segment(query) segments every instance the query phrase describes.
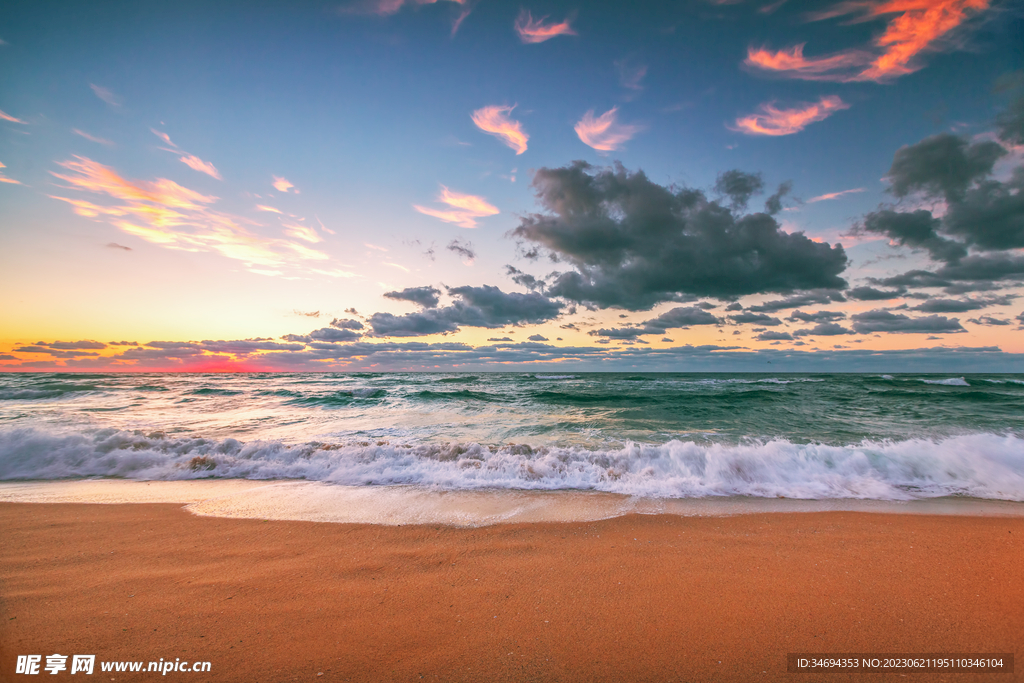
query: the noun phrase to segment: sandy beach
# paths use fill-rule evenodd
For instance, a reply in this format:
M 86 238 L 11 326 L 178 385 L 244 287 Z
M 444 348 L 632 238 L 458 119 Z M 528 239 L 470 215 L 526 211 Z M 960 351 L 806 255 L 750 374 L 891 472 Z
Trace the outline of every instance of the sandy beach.
M 152 680 L 158 673 L 101 673 L 99 661 L 209 660 L 210 673 L 168 672 L 168 680 L 253 681 L 617 681 L 864 680 L 863 674 L 787 674 L 787 653 L 1014 653 L 1019 663 L 1024 652 L 1024 522 L 1019 518 L 831 512 L 698 517 L 635 514 L 597 522 L 508 524 L 468 529 L 437 525 L 389 526 L 197 517 L 172 504 L 105 505 L 0 503 L 0 669 L 3 680 L 32 680 L 12 674 L 19 654 L 96 654 L 98 680 Z M 1019 664 L 1016 674 L 915 674 L 918 680 L 1024 680 Z M 901 678 L 900 674 L 870 674 L 872 680 Z

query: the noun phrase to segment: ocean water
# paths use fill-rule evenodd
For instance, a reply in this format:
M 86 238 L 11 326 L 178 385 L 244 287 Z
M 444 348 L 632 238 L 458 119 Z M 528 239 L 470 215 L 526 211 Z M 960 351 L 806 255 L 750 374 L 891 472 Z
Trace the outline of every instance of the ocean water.
M 454 496 L 498 491 L 513 497 L 529 491 L 618 494 L 632 499 L 693 500 L 740 496 L 770 499 L 907 501 L 951 497 L 1024 502 L 1024 375 L 726 374 L 530 373 L 232 374 L 0 374 L 0 481 L 111 479 L 150 481 L 207 480 L 292 480 L 317 484 L 287 488 L 311 496 L 342 487 L 352 495 L 384 498 L 404 489 Z

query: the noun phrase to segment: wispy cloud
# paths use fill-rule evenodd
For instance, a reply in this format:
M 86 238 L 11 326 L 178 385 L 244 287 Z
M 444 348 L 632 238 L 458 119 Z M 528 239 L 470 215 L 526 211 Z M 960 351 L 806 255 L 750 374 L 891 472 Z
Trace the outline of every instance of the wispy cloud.
M 540 43 L 561 35 L 577 35 L 570 25 L 569 17 L 559 23 L 545 23 L 547 16 L 534 20 L 530 12 L 524 9 L 520 13 L 513 27 L 524 44 Z
M 95 143 L 111 146 L 114 144 L 112 141 L 102 138 L 91 135 L 87 133 L 76 128 L 73 128 L 71 132 L 84 138 Z
M 0 120 L 3 120 L 11 122 L 16 123 L 27 125 L 27 122 L 10 115 L 1 110 L 0 111 Z
M 264 205 L 257 204 L 255 208 L 260 211 L 267 212 L 274 212 L 272 213 L 282 214 L 282 212 L 276 208 Z
M 274 180 L 272 184 L 274 188 L 281 192 L 289 192 L 289 190 L 295 187 L 293 184 L 283 177 L 273 176 Z
M 194 170 L 204 173 L 216 179 L 221 180 L 221 175 L 212 163 L 203 161 L 199 157 L 192 155 L 180 156 L 180 160 Z
M 285 229 L 285 234 L 300 239 L 313 243 L 317 243 L 323 241 L 313 228 L 306 226 L 294 224 L 284 224 Z
M 792 109 L 779 109 L 771 102 L 760 105 L 757 113 L 738 118 L 731 129 L 750 135 L 782 136 L 796 133 L 802 130 L 809 124 L 823 120 L 837 111 L 849 108 L 838 96 L 824 96 L 816 103 L 807 103 Z
M 581 140 L 590 147 L 602 152 L 614 151 L 620 149 L 622 145 L 633 137 L 643 127 L 635 125 L 621 124 L 616 121 L 618 108 L 614 107 L 599 117 L 595 117 L 593 110 L 588 111 L 579 122 L 575 125 L 574 129 Z
M 614 62 L 618 73 L 620 85 L 636 94 L 640 92 L 644 89 L 642 82 L 647 73 L 648 65 L 638 64 L 627 59 Z
M 474 111 L 471 116 L 475 125 L 485 132 L 495 136 L 519 155 L 526 151 L 529 137 L 523 130 L 520 122 L 510 119 L 509 115 L 516 105 L 508 106 L 490 105 Z
M 852 49 L 817 58 L 804 58 L 802 44 L 775 52 L 762 48 L 749 48 L 745 66 L 793 78 L 810 80 L 886 82 L 923 68 L 918 56 L 928 51 L 947 51 L 961 47 L 963 42 L 951 39 L 955 31 L 975 15 L 989 8 L 990 0 L 848 0 L 808 15 L 808 20 L 817 21 L 855 14 L 854 22 L 874 20 L 889 15 L 895 15 L 889 21 L 884 32 L 874 39 L 872 49 Z
M 464 228 L 477 228 L 477 223 L 474 219 L 498 214 L 499 210 L 488 202 L 482 197 L 454 192 L 442 185 L 442 190 L 437 199 L 440 202 L 452 208 L 446 210 L 414 205 L 415 209 L 421 213 L 435 217 L 443 221 L 455 224 Z
M 343 14 L 374 14 L 382 16 L 388 16 L 398 13 L 404 6 L 414 6 L 437 4 L 441 0 L 358 0 L 345 4 L 338 11 Z M 466 4 L 467 0 L 444 0 L 461 5 Z
M 95 84 L 90 84 L 90 87 L 97 97 L 113 107 L 120 107 L 122 104 L 122 100 L 110 90 L 104 87 L 99 86 Z
M 864 192 L 866 188 L 856 188 L 837 192 L 825 194 L 808 199 L 805 203 L 815 203 L 823 201 L 832 200 L 836 199 L 848 194 Z
M 151 132 L 171 147 L 177 149 L 177 145 L 174 144 L 167 133 L 151 128 Z
M 6 177 L 2 170 L 0 170 L 0 179 L 0 183 L 15 184 L 23 184 L 19 181 Z M 6 166 L 0 161 L 0 169 L 6 168 Z
M 134 181 L 123 178 L 115 170 L 84 157 L 76 156 L 71 160 L 58 163 L 66 171 L 52 175 L 69 184 L 70 188 L 115 200 L 113 204 L 100 204 L 74 198 L 53 196 L 72 205 L 77 214 L 92 218 L 103 217 L 122 231 L 167 248 L 191 251 L 210 251 L 244 262 L 251 271 L 266 274 L 280 274 L 280 268 L 297 267 L 306 262 L 327 260 L 327 255 L 300 244 L 282 239 L 265 238 L 250 232 L 246 226 L 257 226 L 251 221 L 215 210 L 210 207 L 218 198 L 199 193 L 167 179 L 159 178 L 153 181 Z

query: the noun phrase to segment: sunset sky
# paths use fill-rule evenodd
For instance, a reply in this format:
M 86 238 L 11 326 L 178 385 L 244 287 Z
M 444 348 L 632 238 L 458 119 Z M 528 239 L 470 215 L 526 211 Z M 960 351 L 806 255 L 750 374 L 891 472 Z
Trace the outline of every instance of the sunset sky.
M 1024 371 L 1024 15 L 1019 4 L 994 0 L 695 0 L 675 2 L 510 3 L 498 0 L 358 0 L 338 2 L 40 2 L 11 3 L 0 15 L 0 369 L 21 370 L 676 370 L 902 371 Z

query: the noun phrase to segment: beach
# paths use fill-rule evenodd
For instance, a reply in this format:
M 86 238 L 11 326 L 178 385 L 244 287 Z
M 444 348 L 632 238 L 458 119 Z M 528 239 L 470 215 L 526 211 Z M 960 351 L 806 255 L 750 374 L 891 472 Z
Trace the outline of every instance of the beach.
M 1019 663 L 1024 647 L 1024 518 L 855 512 L 763 513 L 726 516 L 630 515 L 585 522 L 499 524 L 467 528 L 438 524 L 392 526 L 200 517 L 174 504 L 64 504 L 0 503 L 0 588 L 0 672 L 13 672 L 17 655 L 92 654 L 100 661 L 210 661 L 210 672 L 169 672 L 168 680 L 253 681 L 635 681 L 864 680 L 862 673 L 787 674 L 787 653 L 1014 653 Z M 919 680 L 1021 680 L 1018 674 L 915 674 Z M 105 672 L 95 680 L 152 680 L 158 673 Z M 901 674 L 870 674 L 870 680 L 897 680 Z

